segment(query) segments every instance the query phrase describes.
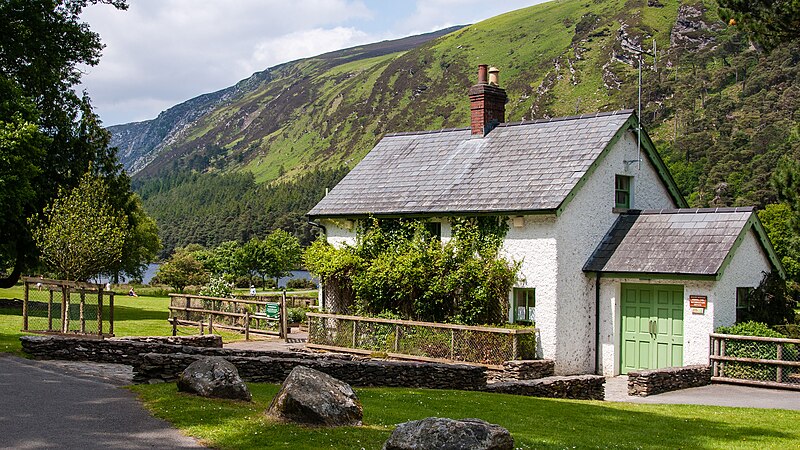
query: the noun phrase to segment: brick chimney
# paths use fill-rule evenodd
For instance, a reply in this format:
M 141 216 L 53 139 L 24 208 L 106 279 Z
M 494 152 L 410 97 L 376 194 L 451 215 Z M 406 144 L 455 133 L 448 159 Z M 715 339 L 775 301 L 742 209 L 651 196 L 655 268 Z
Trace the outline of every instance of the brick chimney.
M 489 69 L 487 65 L 483 64 L 478 66 L 478 83 L 470 88 L 469 92 L 471 115 L 471 131 L 473 136 L 484 136 L 490 132 L 497 124 L 505 122 L 505 104 L 507 101 L 507 95 L 504 89 L 500 88 L 497 84 L 499 79 L 499 70 L 495 68 Z

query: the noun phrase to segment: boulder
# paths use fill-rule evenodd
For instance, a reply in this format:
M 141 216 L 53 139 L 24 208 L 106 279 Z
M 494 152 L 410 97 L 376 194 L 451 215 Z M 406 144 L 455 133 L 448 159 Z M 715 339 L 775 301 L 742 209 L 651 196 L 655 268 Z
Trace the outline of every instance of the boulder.
M 179 391 L 191 393 L 201 396 L 251 401 L 251 394 L 240 376 L 236 367 L 222 357 L 204 357 L 190 364 L 178 378 L 177 386 Z
M 362 422 L 363 412 L 361 404 L 357 396 L 349 385 L 322 372 L 302 366 L 296 366 L 285 380 L 280 390 L 271 403 L 267 411 L 268 415 L 282 421 L 318 426 L 360 426 Z
M 509 431 L 499 425 L 491 424 L 479 419 L 466 419 L 458 420 L 431 417 L 425 419 L 403 423 L 397 426 L 390 437 L 383 446 L 384 450 L 436 449 L 445 450 L 510 450 L 514 448 L 514 441 Z

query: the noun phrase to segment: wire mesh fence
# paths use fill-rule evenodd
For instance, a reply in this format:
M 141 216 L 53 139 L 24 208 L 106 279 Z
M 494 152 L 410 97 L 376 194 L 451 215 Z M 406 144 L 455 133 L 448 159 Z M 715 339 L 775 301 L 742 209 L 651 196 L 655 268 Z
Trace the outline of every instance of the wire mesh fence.
M 800 339 L 792 339 L 751 336 L 742 336 L 719 334 L 711 334 L 711 360 L 714 379 L 721 381 L 800 389 Z
M 214 327 L 243 332 L 249 338 L 249 333 L 285 337 L 285 296 L 276 297 L 276 302 L 257 300 L 230 298 L 222 298 L 181 294 L 170 294 L 170 313 L 169 320 L 173 325 L 173 333 L 178 325 L 208 325 L 213 329 Z
M 307 313 L 309 324 L 308 346 L 328 347 L 386 353 L 391 356 L 466 362 L 494 365 L 499 365 L 508 360 L 535 359 L 535 329 L 512 329 L 466 326 L 447 324 L 381 319 L 327 314 Z
M 34 278 L 26 278 L 24 281 L 23 330 L 31 332 L 94 335 L 101 336 L 113 335 L 113 291 L 103 291 L 102 286 L 90 284 L 65 281 Z

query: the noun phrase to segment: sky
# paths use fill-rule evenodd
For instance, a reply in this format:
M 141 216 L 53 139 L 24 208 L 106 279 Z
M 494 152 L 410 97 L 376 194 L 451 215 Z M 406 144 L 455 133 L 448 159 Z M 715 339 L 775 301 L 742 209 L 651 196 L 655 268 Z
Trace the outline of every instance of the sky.
M 199 95 L 228 87 L 258 71 L 286 62 L 348 47 L 429 32 L 452 26 L 473 23 L 510 11 L 543 2 L 545 0 L 422 0 L 418 1 L 398 0 L 129 0 L 129 10 L 120 11 L 108 5 L 88 5 L 81 17 L 101 38 L 105 46 L 99 65 L 83 68 L 82 85 L 77 89 L 87 91 L 105 126 L 155 118 L 163 110 Z

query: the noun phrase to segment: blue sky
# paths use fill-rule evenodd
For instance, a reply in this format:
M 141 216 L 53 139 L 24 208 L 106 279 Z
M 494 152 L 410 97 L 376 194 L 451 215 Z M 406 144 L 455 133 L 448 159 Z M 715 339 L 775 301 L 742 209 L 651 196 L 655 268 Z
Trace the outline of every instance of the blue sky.
M 111 125 L 154 118 L 163 110 L 198 95 L 227 87 L 257 71 L 285 62 L 357 45 L 432 31 L 459 24 L 474 23 L 499 14 L 539 3 L 544 0 L 422 0 L 418 1 L 340 0 L 130 0 L 128 11 L 118 11 L 106 5 L 89 5 L 81 16 L 101 37 L 106 46 L 99 66 L 85 68 L 82 88 L 87 90 L 104 124 Z

